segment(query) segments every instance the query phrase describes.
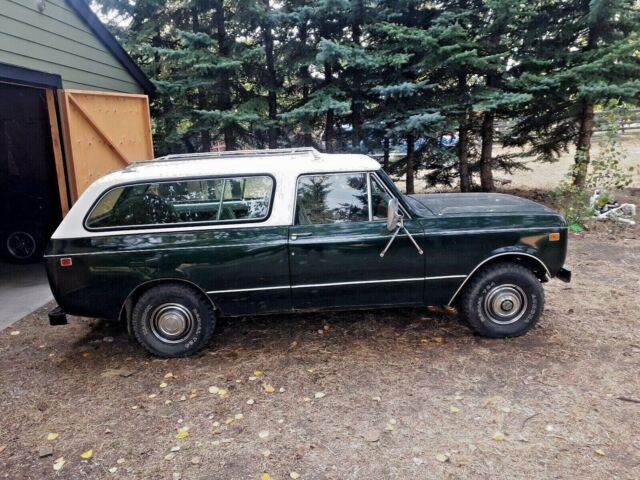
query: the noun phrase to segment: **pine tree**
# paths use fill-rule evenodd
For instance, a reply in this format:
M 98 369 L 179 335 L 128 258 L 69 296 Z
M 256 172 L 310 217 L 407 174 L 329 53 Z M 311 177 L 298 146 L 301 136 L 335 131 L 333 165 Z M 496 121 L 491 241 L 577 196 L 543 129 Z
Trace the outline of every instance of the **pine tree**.
M 572 173 L 574 185 L 584 187 L 589 163 L 591 140 L 594 129 L 594 109 L 611 98 L 637 103 L 640 93 L 640 64 L 636 54 L 640 46 L 640 8 L 634 0 L 581 0 L 555 1 L 539 1 L 526 29 L 527 34 L 517 57 L 518 88 L 533 97 L 516 121 L 509 144 L 520 146 L 531 146 L 530 151 L 545 161 L 552 161 L 571 144 L 576 146 L 575 165 Z

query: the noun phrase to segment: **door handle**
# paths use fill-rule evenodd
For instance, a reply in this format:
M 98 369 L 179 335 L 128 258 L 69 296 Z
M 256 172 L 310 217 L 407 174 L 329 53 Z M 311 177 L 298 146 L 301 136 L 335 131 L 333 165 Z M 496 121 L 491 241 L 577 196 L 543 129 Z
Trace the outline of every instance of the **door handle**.
M 312 236 L 312 233 L 310 232 L 301 232 L 299 233 L 295 233 L 291 234 L 290 238 L 291 240 L 295 240 L 299 237 L 307 237 Z

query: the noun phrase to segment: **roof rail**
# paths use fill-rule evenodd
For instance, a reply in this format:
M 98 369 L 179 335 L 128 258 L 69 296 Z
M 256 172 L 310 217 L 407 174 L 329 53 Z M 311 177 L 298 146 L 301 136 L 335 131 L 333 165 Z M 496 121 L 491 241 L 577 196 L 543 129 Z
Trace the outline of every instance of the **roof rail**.
M 230 158 L 228 157 L 239 158 L 265 156 L 304 154 L 309 154 L 316 158 L 321 154 L 313 147 L 299 147 L 301 148 L 277 149 L 247 150 L 215 152 L 208 152 L 184 154 L 175 154 L 159 157 L 152 160 L 152 162 L 178 161 L 181 160 L 208 160 L 220 158 Z M 150 161 L 136 161 L 131 164 L 146 163 Z

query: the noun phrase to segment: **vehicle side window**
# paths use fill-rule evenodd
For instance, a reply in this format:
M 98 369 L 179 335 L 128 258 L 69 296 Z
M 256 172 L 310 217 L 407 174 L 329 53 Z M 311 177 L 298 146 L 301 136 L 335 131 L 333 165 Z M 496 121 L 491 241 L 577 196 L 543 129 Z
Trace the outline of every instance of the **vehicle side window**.
M 205 222 L 228 221 L 259 220 L 267 217 L 273 194 L 273 181 L 271 177 L 264 176 L 187 180 L 149 183 L 118 187 L 107 192 L 98 202 L 87 219 L 86 226 L 91 229 Z
M 300 177 L 297 189 L 296 216 L 296 224 L 326 224 L 346 222 L 360 222 L 369 220 L 367 183 L 365 174 L 349 174 L 311 175 Z
M 391 198 L 390 194 L 382 187 L 377 179 L 371 174 L 371 187 L 372 219 L 375 220 L 386 220 L 387 216 L 388 205 Z

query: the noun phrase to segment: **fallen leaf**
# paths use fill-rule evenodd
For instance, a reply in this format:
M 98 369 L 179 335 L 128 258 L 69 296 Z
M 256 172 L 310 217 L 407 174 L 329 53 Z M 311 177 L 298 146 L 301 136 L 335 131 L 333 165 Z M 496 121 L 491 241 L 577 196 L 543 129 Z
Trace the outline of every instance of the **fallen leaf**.
M 208 389 L 209 393 L 212 394 L 218 394 L 220 390 L 217 386 L 210 386 Z
M 109 472 L 113 474 L 115 474 L 117 472 L 118 468 L 116 467 L 111 467 L 113 468 L 109 468 Z
M 173 373 L 172 372 L 168 372 L 168 373 L 164 375 L 164 379 L 174 379 L 175 377 Z
M 273 386 L 269 384 L 265 383 L 263 383 L 263 388 L 266 393 L 273 393 L 275 390 Z
M 316 369 L 314 368 L 308 368 L 307 371 L 309 374 L 314 374 L 316 371 Z
M 61 470 L 65 463 L 64 457 L 60 457 L 54 461 L 53 466 L 54 471 L 58 471 Z
M 330 324 L 325 324 L 323 327 L 323 328 L 325 331 L 329 331 L 331 328 Z
M 263 374 L 263 372 L 259 370 L 255 370 L 253 373 L 253 376 L 257 377 L 261 377 Z
M 435 458 L 436 458 L 437 461 L 443 463 L 448 461 L 448 456 L 443 454 L 437 454 Z
M 314 396 L 316 399 L 320 399 L 326 396 L 326 393 L 324 392 L 316 392 L 314 395 Z
M 444 342 L 444 338 L 440 336 L 434 336 L 432 339 L 433 342 L 440 344 Z
M 306 396 L 302 399 L 306 402 L 310 402 L 311 400 L 311 398 L 310 397 L 306 397 Z
M 51 432 L 47 436 L 47 440 L 51 441 L 55 440 L 60 436 L 58 435 L 60 434 Z
M 180 446 L 174 446 L 170 448 L 171 453 L 172 452 L 176 452 L 180 450 Z
M 20 333 L 20 331 L 18 330 L 14 330 L 10 332 L 10 335 L 15 336 L 19 335 Z
M 606 452 L 601 449 L 595 449 L 594 451 L 597 455 L 604 456 L 606 455 Z
M 177 431 L 176 438 L 179 439 L 183 439 L 188 437 L 189 435 L 188 431 L 184 428 L 180 427 L 182 428 L 178 428 Z
M 165 388 L 169 385 L 165 382 L 163 382 L 159 384 L 159 388 Z
M 228 396 L 229 394 L 228 390 L 224 388 L 220 388 L 218 392 L 219 397 L 223 398 Z
M 147 396 L 149 397 L 147 398 L 152 399 L 158 396 L 156 395 L 158 394 L 153 393 L 155 394 L 151 394 Z
M 234 418 L 236 419 L 234 420 L 240 420 L 244 418 L 242 417 L 244 417 L 242 413 L 237 413 L 239 414 L 236 414 Z
M 225 419 L 224 424 L 227 425 L 231 424 L 233 422 L 233 418 L 229 417 L 230 418 Z
M 230 438 L 224 438 L 223 440 L 222 438 L 222 443 L 230 443 L 234 440 Z
M 219 440 L 213 440 L 211 443 L 212 445 L 217 446 L 221 443 L 220 442 Z
M 294 480 L 296 480 L 300 478 L 300 474 L 294 471 L 293 471 L 289 473 L 290 478 Z
M 164 459 L 167 461 L 170 461 L 174 459 L 175 457 L 175 453 L 173 452 L 171 452 L 166 455 L 165 455 Z
M 88 459 L 92 458 L 93 454 L 93 450 L 90 449 L 90 450 L 85 451 L 80 455 L 82 459 Z
M 258 435 L 260 439 L 265 439 L 269 437 L 269 432 L 265 430 L 261 431 L 260 431 Z
M 121 458 L 117 459 L 116 463 L 118 464 L 122 464 L 125 463 L 125 459 L 124 458 Z
M 267 473 L 263 473 L 260 478 L 260 480 L 271 480 L 271 476 Z
M 266 449 L 260 451 L 260 454 L 265 457 L 269 457 L 271 454 L 270 450 Z
M 460 410 L 460 408 L 456 406 L 452 405 L 451 407 L 450 405 L 450 412 L 453 413 L 458 413 Z
M 493 439 L 496 441 L 504 441 L 505 439 L 505 435 L 501 432 L 497 432 L 493 435 Z
M 363 437 L 365 441 L 370 442 L 375 442 L 379 441 L 380 437 L 380 433 L 378 431 L 374 430 L 369 430 L 364 433 Z

